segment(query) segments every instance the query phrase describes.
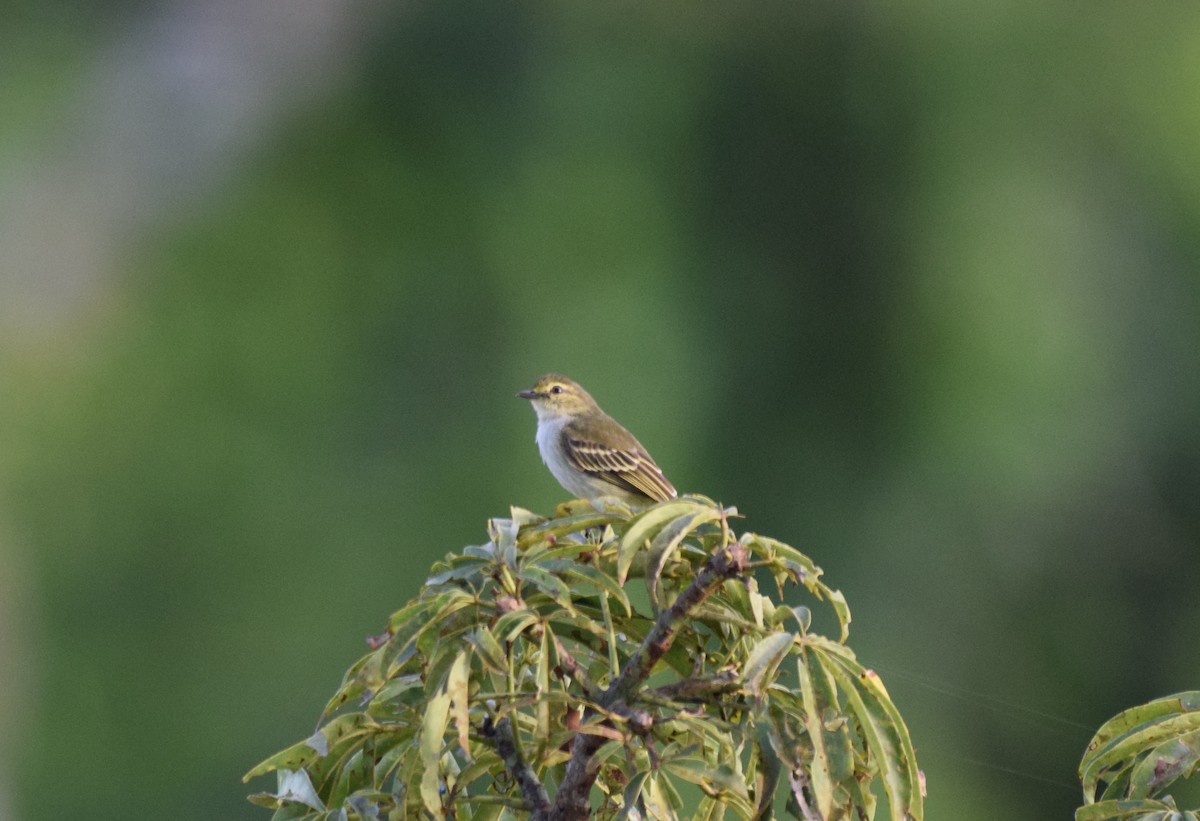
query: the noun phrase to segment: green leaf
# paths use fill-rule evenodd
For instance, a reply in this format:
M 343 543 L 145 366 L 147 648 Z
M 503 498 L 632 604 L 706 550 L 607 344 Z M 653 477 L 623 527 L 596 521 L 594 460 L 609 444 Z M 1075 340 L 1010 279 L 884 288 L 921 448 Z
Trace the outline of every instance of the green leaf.
M 273 806 L 278 807 L 288 803 L 298 803 L 317 811 L 325 811 L 325 805 L 320 799 L 307 773 L 303 769 L 294 771 L 282 769 L 277 772 L 278 780 L 277 792 L 269 796 L 277 801 Z
M 415 726 L 411 726 L 403 732 L 397 732 L 392 734 L 395 744 L 388 749 L 377 748 L 378 757 L 376 762 L 374 776 L 377 783 L 382 783 L 398 768 L 403 764 L 403 759 L 411 754 L 414 748 L 416 731 Z
M 350 794 L 363 789 L 373 789 L 375 785 L 372 780 L 373 768 L 367 760 L 362 745 L 354 744 L 345 749 L 335 768 L 331 768 L 331 773 L 335 776 L 332 780 L 332 787 L 324 790 L 331 806 L 342 805 Z
M 1091 794 L 1098 779 L 1112 780 L 1108 770 L 1120 771 L 1132 757 L 1143 755 L 1152 748 L 1200 728 L 1200 711 L 1158 718 L 1115 739 L 1099 751 L 1089 762 L 1084 782 L 1085 798 Z M 1137 786 L 1131 783 L 1131 798 L 1144 797 L 1137 794 Z
M 1114 785 L 1140 754 L 1200 728 L 1200 691 L 1188 691 L 1127 709 L 1105 723 L 1092 739 L 1080 765 L 1080 777 L 1082 781 L 1085 803 L 1094 803 L 1099 781 L 1104 780 Z M 1128 789 L 1138 792 L 1138 787 L 1131 782 Z M 1143 770 L 1140 775 L 1145 778 L 1148 774 Z
M 848 637 L 851 616 L 843 594 L 820 581 L 823 572 L 810 558 L 794 548 L 780 541 L 758 534 L 746 533 L 740 539 L 752 553 L 783 567 L 818 598 L 828 600 L 835 612 L 841 629 L 839 641 L 845 642 Z
M 1153 700 L 1145 704 L 1129 708 L 1118 714 L 1101 726 L 1089 745 L 1089 751 L 1097 751 L 1103 746 L 1134 729 L 1152 723 L 1158 719 L 1184 713 L 1200 711 L 1200 691 L 1187 691 Z
M 382 647 L 361 658 L 347 671 L 341 687 L 327 703 L 319 719 L 323 721 L 351 700 L 378 690 L 386 681 L 383 670 L 383 663 L 388 652 L 386 647 Z
M 632 614 L 632 609 L 628 596 L 623 588 L 617 584 L 613 577 L 593 565 L 587 565 L 565 560 L 553 560 L 555 561 L 538 562 L 540 566 L 553 573 L 561 574 L 569 578 L 572 582 L 582 584 L 595 589 L 599 592 L 608 594 L 620 603 L 627 616 Z
M 727 804 L 713 797 L 705 796 L 701 801 L 694 816 L 694 821 L 723 821 Z M 755 818 L 761 818 L 766 816 L 755 815 Z
M 537 739 L 539 743 L 544 745 L 548 742 L 550 734 L 550 702 L 548 698 L 550 691 L 550 647 L 552 636 L 549 626 L 545 626 L 542 633 L 539 654 L 536 671 L 536 681 L 539 699 L 536 706 L 537 728 Z
M 538 614 L 530 609 L 522 608 L 504 614 L 498 619 L 493 629 L 494 634 L 506 642 L 512 642 L 523 632 L 540 621 Z
M 418 690 L 423 692 L 424 686 L 419 673 L 395 676 L 385 683 L 373 696 L 368 707 L 373 717 L 380 717 L 377 712 L 384 716 L 389 715 L 389 709 L 403 709 L 404 705 L 391 705 L 387 703 L 397 699 L 406 699 L 406 703 L 412 701 L 412 695 L 409 691 Z
M 675 821 L 678 817 L 673 806 L 673 795 L 669 788 L 669 782 L 661 778 L 656 773 L 652 773 L 643 785 L 642 796 L 646 809 L 646 817 L 660 821 Z
M 700 757 L 669 757 L 664 755 L 663 769 L 687 782 L 698 785 L 709 795 L 724 793 L 738 796 L 746 800 L 749 799 L 746 782 L 727 766 L 716 766 Z
M 754 554 L 762 556 L 765 560 L 788 563 L 798 574 L 802 583 L 809 579 L 819 578 L 823 571 L 807 556 L 798 550 L 778 540 L 755 533 L 747 533 L 742 536 L 742 541 Z
M 834 590 L 829 588 L 825 588 L 827 598 L 834 610 L 839 622 L 840 628 L 839 641 L 844 642 L 848 639 L 851 620 L 851 616 L 850 611 L 844 596 L 840 590 Z
M 720 517 L 720 510 L 710 507 L 702 507 L 697 510 L 677 516 L 662 528 L 653 539 L 650 545 L 646 568 L 645 585 L 651 601 L 656 611 L 662 609 L 659 591 L 661 574 L 666 564 L 684 539 L 697 528 Z
M 440 791 L 441 783 L 439 763 L 441 757 L 444 735 L 448 724 L 451 695 L 443 688 L 428 700 L 421 731 L 420 754 L 422 769 L 420 792 L 425 809 L 436 819 L 444 819 Z
M 523 581 L 535 586 L 547 594 L 557 603 L 565 608 L 573 611 L 570 588 L 559 578 L 543 568 L 532 564 L 521 569 L 519 576 Z
M 469 665 L 470 651 L 465 649 L 460 651 L 449 671 L 446 680 L 446 690 L 451 700 L 451 706 L 457 731 L 460 748 L 469 761 L 471 756 L 469 745 L 469 732 L 470 728 L 468 712 L 469 702 L 468 692 L 469 686 Z
M 607 598 L 601 598 L 601 604 L 605 633 L 605 641 L 608 657 L 608 677 L 613 679 L 620 674 L 620 667 L 618 655 L 618 640 Z
M 805 656 L 810 663 L 813 684 L 816 690 L 817 698 L 822 707 L 822 735 L 829 764 L 830 777 L 834 784 L 842 784 L 853 779 L 854 771 L 854 752 L 848 719 L 842 713 L 835 682 L 817 652 L 807 652 Z
M 622 521 L 623 517 L 615 512 L 591 510 L 577 515 L 552 519 L 537 525 L 523 528 L 517 539 L 518 548 L 527 549 L 540 543 L 552 543 L 571 534 L 582 533 L 588 530 Z
M 774 797 L 779 784 L 782 771 L 782 763 L 771 740 L 770 717 L 760 715 L 755 722 L 755 749 L 758 754 L 762 780 L 758 797 L 758 803 L 753 816 L 754 821 L 762 821 L 773 817 Z
M 828 669 L 839 683 L 839 689 L 846 697 L 851 711 L 877 764 L 893 821 L 907 821 L 907 815 L 923 818 L 923 800 L 920 787 L 920 775 L 907 729 L 875 673 L 862 669 L 856 662 L 839 655 L 828 654 L 824 656 Z
M 742 680 L 747 690 L 756 696 L 760 694 L 764 680 L 771 678 L 778 666 L 794 645 L 795 634 L 781 632 L 769 634 L 757 642 L 748 655 L 742 670 Z
M 525 528 L 537 525 L 546 521 L 546 517 L 518 506 L 510 506 L 510 512 L 511 520 L 515 528 L 518 532 Z
M 487 528 L 490 541 L 495 545 L 497 555 L 506 565 L 513 567 L 515 560 L 516 538 L 520 525 L 512 519 L 507 519 L 496 517 L 488 520 Z
M 1147 799 L 1138 800 L 1108 800 L 1089 804 L 1076 810 L 1075 821 L 1148 821 L 1148 819 L 1161 819 L 1167 821 L 1176 810 L 1173 804 Z
M 414 600 L 393 613 L 389 620 L 389 628 L 394 631 L 401 626 L 411 624 L 419 624 L 424 621 L 427 614 L 436 608 L 438 602 L 433 598 Z
M 625 819 L 641 817 L 637 810 L 637 803 L 650 772 L 644 770 L 636 773 L 630 778 L 622 797 L 623 803 L 620 813 L 615 817 L 619 821 Z
M 536 563 L 545 566 L 552 562 L 566 560 L 575 563 L 580 561 L 579 557 L 588 554 L 595 554 L 599 546 L 594 543 L 581 540 L 574 542 L 566 542 L 536 553 L 531 551 L 526 553 L 526 563 Z
M 821 817 L 830 818 L 834 805 L 833 788 L 834 784 L 830 769 L 830 760 L 826 749 L 824 729 L 822 722 L 825 706 L 818 698 L 819 689 L 812 679 L 821 674 L 814 654 L 802 647 L 801 656 L 797 661 L 804 713 L 804 721 L 813 750 L 813 755 L 809 770 L 811 787 L 815 796 Z
M 808 607 L 802 606 L 795 606 L 793 607 L 781 607 L 776 610 L 776 615 L 781 621 L 789 617 L 794 619 L 798 626 L 802 635 L 807 634 L 811 626 L 812 616 L 812 612 Z
M 494 672 L 503 673 L 507 671 L 508 665 L 506 652 L 490 629 L 485 625 L 481 625 L 464 638 L 471 645 L 485 666 Z
M 750 636 L 765 633 L 755 622 L 744 617 L 716 597 L 710 597 L 693 611 L 694 618 L 698 621 L 710 620 L 727 624 L 740 629 Z
M 871 818 L 875 817 L 877 802 L 877 796 L 870 788 L 870 781 L 860 781 L 856 778 L 846 780 L 843 784 L 847 790 L 851 804 L 860 812 L 860 817 Z M 913 816 L 914 820 L 921 816 Z
M 714 507 L 710 504 L 691 497 L 681 498 L 658 504 L 647 508 L 631 520 L 619 544 L 617 558 L 617 583 L 624 585 L 635 554 L 661 529 L 669 522 L 679 517 Z
M 377 727 L 376 722 L 366 713 L 348 713 L 335 718 L 307 739 L 291 746 L 261 762 L 243 776 L 243 782 L 278 769 L 297 770 L 314 762 L 328 754 L 329 749 L 350 735 L 363 734 Z
M 1130 775 L 1130 798 L 1145 798 L 1160 794 L 1162 790 L 1180 777 L 1188 777 L 1195 771 L 1200 760 L 1200 730 L 1193 730 L 1169 739 L 1147 751 Z
M 431 629 L 441 629 L 444 621 L 450 616 L 463 609 L 477 604 L 475 598 L 465 591 L 455 588 L 442 591 L 422 604 L 426 605 L 408 613 L 408 607 L 393 615 L 390 625 L 395 635 L 388 643 L 390 653 L 394 656 L 401 655 Z M 404 619 L 399 620 L 403 613 Z
M 437 692 L 444 690 L 446 678 L 451 667 L 455 662 L 459 651 L 463 643 L 448 640 L 444 641 L 432 642 L 429 647 L 425 648 L 424 671 L 424 688 L 427 696 L 431 696 Z
M 442 570 L 427 578 L 424 584 L 428 587 L 433 587 L 445 584 L 450 581 L 461 581 L 470 579 L 479 582 L 487 568 L 493 564 L 493 560 L 473 557 L 457 557 L 449 568 Z
M 761 619 L 761 609 L 754 606 L 752 602 L 751 589 L 755 584 L 753 578 L 743 579 L 730 579 L 724 582 L 720 588 L 726 603 L 733 608 L 746 623 L 754 625 L 756 629 L 761 630 L 763 626 Z

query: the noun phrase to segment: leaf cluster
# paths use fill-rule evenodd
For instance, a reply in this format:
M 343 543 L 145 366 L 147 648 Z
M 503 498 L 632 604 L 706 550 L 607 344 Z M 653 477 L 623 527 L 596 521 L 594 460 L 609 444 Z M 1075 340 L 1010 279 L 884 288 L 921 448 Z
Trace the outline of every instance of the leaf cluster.
M 1200 809 L 1180 811 L 1166 789 L 1180 778 L 1189 778 L 1200 769 L 1200 691 L 1188 691 L 1125 710 L 1104 724 L 1093 738 L 1081 763 L 1079 773 L 1083 785 L 1085 805 L 1076 811 L 1076 821 L 1200 821 Z
M 798 819 L 870 819 L 884 803 L 892 821 L 923 818 L 921 777 L 906 727 L 878 677 L 862 667 L 845 644 L 851 617 L 843 596 L 821 581 L 821 571 L 806 555 L 774 539 L 730 529 L 735 510 L 690 495 L 636 511 L 617 503 L 565 506 L 550 520 L 520 509 L 488 523 L 489 542 L 449 555 L 435 565 L 418 598 L 392 615 L 387 633 L 347 672 L 313 736 L 262 761 L 245 778 L 278 771 L 278 790 L 251 796 L 253 802 L 275 809 L 275 819 L 394 819 L 629 818 L 770 819 L 783 812 Z M 784 589 L 794 584 L 831 608 L 840 632 L 835 640 L 812 631 L 809 608 L 781 604 Z M 760 593 L 758 579 L 774 583 L 778 599 Z

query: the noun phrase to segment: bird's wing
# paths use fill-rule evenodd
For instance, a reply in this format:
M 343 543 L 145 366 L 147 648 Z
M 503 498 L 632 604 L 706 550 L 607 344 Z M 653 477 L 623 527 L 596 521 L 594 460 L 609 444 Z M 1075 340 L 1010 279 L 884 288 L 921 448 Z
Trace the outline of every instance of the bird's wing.
M 677 497 L 677 492 L 654 461 L 633 437 L 625 432 L 629 439 L 616 446 L 599 444 L 584 431 L 567 424 L 562 432 L 564 449 L 568 457 L 578 468 L 628 491 L 643 494 L 655 501 L 663 501 Z

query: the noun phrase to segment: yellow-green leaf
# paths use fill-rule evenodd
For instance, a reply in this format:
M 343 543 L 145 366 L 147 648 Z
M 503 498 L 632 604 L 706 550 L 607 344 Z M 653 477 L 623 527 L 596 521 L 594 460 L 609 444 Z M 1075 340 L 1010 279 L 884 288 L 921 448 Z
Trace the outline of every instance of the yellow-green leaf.
M 555 518 L 536 525 L 523 527 L 516 541 L 519 548 L 529 548 L 534 545 L 551 543 L 567 535 L 584 532 L 590 529 L 621 521 L 622 517 L 612 512 L 590 510 L 573 516 Z
M 772 674 L 793 646 L 795 639 L 794 634 L 782 632 L 769 634 L 757 642 L 749 654 L 742 670 L 742 680 L 747 690 L 756 695 L 760 692 L 764 679 Z
M 460 652 L 449 670 L 446 681 L 446 690 L 449 695 L 460 747 L 469 760 L 471 756 L 469 746 L 469 731 L 470 727 L 468 713 L 469 667 L 470 649 L 465 649 Z
M 639 771 L 631 777 L 623 793 L 623 804 L 620 813 L 615 817 L 620 821 L 633 817 L 640 819 L 640 815 L 637 811 L 637 801 L 640 796 L 645 783 L 649 775 L 649 771 Z
M 485 666 L 494 672 L 505 672 L 507 668 L 507 654 L 491 630 L 485 625 L 481 625 L 465 637 L 466 641 L 472 646 Z
M 1131 799 L 1129 800 L 1108 800 L 1089 804 L 1076 810 L 1075 821 L 1144 821 L 1148 819 L 1170 819 L 1174 816 L 1178 816 L 1178 821 L 1184 821 L 1185 815 L 1176 812 L 1176 807 L 1171 803 L 1147 799 Z
M 261 762 L 243 776 L 243 782 L 277 769 L 297 770 L 308 765 L 327 754 L 330 748 L 349 735 L 368 732 L 377 726 L 375 721 L 366 713 L 348 713 L 335 718 L 307 739 L 291 746 Z
M 536 709 L 537 723 L 537 739 L 540 745 L 544 745 L 548 741 L 550 733 L 550 702 L 548 698 L 550 691 L 550 651 L 551 631 L 548 625 L 543 628 L 536 672 L 536 678 L 538 694 L 538 701 Z
M 276 793 L 260 793 L 250 796 L 251 803 L 277 810 L 289 803 L 299 803 L 319 812 L 323 812 L 325 807 L 312 784 L 308 774 L 303 770 L 292 771 L 281 769 L 278 773 L 278 785 Z
M 441 782 L 439 765 L 445 732 L 448 724 L 451 696 L 445 689 L 441 689 L 428 700 L 422 725 L 420 752 L 422 775 L 420 786 L 420 793 L 425 809 L 439 821 L 444 818 L 441 802 L 440 790 Z
M 538 566 L 556 574 L 560 574 L 573 583 L 579 583 L 594 588 L 602 594 L 606 594 L 618 600 L 627 616 L 631 614 L 632 610 L 628 596 L 623 588 L 607 573 L 593 566 L 566 560 L 541 561 Z
M 801 657 L 796 660 L 804 709 L 804 722 L 808 732 L 809 743 L 813 746 L 813 755 L 810 767 L 811 788 L 815 796 L 821 817 L 830 818 L 834 806 L 833 787 L 829 758 L 826 750 L 822 719 L 825 707 L 818 699 L 819 689 L 812 679 L 821 674 L 817 662 L 810 651 L 802 647 Z
M 507 642 L 512 642 L 523 632 L 539 622 L 539 617 L 535 612 L 527 608 L 523 608 L 505 613 L 497 621 L 494 627 L 494 634 Z
M 893 821 L 906 821 L 909 815 L 917 819 L 923 818 L 923 798 L 921 792 L 920 775 L 907 729 L 875 674 L 843 656 L 828 654 L 823 657 L 828 661 L 827 668 L 838 682 L 839 686 L 877 764 Z
M 520 572 L 520 578 L 542 590 L 560 605 L 569 610 L 573 610 L 570 589 L 566 583 L 552 573 L 537 565 L 531 565 L 523 568 Z
M 631 520 L 619 543 L 617 561 L 617 582 L 624 585 L 635 554 L 661 529 L 669 522 L 681 516 L 712 508 L 711 503 L 704 502 L 692 497 L 682 497 L 675 500 L 661 503 L 647 508 Z
M 1080 765 L 1080 774 L 1086 803 L 1094 803 L 1098 786 L 1101 779 L 1113 783 L 1122 771 L 1136 763 L 1136 757 L 1149 749 L 1184 734 L 1200 729 L 1200 691 L 1190 691 L 1158 699 L 1123 711 L 1103 725 L 1093 738 Z
M 663 755 L 663 768 L 685 781 L 699 786 L 708 794 L 728 793 L 748 800 L 747 786 L 744 780 L 736 775 L 730 768 L 723 766 L 715 766 L 702 758 L 694 757 L 670 757 Z
M 656 610 L 662 609 L 659 593 L 660 577 L 663 569 L 682 541 L 698 527 L 719 518 L 720 510 L 713 507 L 700 507 L 702 508 L 678 516 L 665 525 L 653 538 L 649 550 L 646 568 L 645 582 L 647 591 Z

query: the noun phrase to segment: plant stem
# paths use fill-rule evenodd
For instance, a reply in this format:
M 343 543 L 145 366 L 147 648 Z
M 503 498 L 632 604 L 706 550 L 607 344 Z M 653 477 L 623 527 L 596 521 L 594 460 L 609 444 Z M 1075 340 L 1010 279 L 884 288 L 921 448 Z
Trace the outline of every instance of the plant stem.
M 525 761 L 517 744 L 510 719 L 505 717 L 489 726 L 484 726 L 484 734 L 490 736 L 494 741 L 496 749 L 508 770 L 512 774 L 531 810 L 531 821 L 550 821 L 550 802 L 544 786 L 538 778 L 532 767 Z
M 658 618 L 617 679 L 612 682 L 598 700 L 601 706 L 608 709 L 624 704 L 645 681 L 656 664 L 670 648 L 680 628 L 691 613 L 726 580 L 743 574 L 748 561 L 748 553 L 741 544 L 733 541 L 715 550 L 692 582 Z M 607 739 L 593 734 L 579 734 L 573 741 L 572 754 L 549 817 L 554 821 L 585 821 L 590 815 L 590 791 L 599 769 L 592 757 Z

